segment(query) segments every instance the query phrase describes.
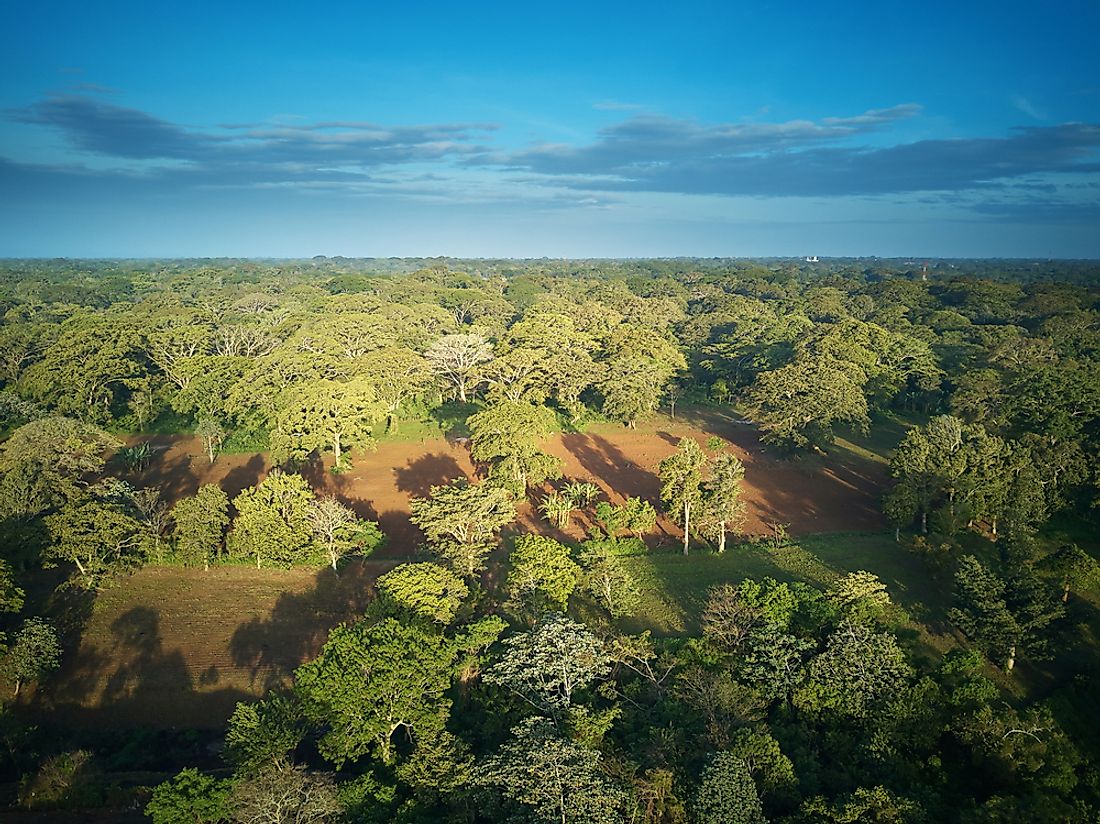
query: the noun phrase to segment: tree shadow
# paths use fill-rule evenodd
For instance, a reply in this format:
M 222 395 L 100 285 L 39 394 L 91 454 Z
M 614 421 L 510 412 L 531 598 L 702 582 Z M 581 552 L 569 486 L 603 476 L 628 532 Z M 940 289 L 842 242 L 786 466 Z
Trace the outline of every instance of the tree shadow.
M 257 485 L 266 469 L 263 453 L 256 453 L 244 464 L 233 468 L 225 475 L 220 484 L 221 488 L 225 491 L 231 500 L 246 488 Z
M 659 480 L 657 476 L 626 456 L 619 448 L 599 435 L 565 433 L 561 437 L 564 447 L 573 454 L 581 466 L 594 480 L 612 501 L 633 497 L 645 498 L 659 508 Z
M 335 625 L 360 618 L 374 596 L 374 585 L 377 577 L 395 566 L 398 561 L 381 561 L 369 559 L 355 559 L 336 574 L 330 568 L 317 572 L 312 589 L 302 593 L 285 593 L 280 595 L 269 615 L 253 619 L 237 627 L 229 644 L 234 664 L 250 671 L 250 684 L 265 690 L 288 685 L 296 667 L 317 655 Z
M 446 484 L 453 480 L 466 477 L 466 474 L 452 455 L 440 452 L 426 454 L 408 461 L 405 466 L 394 469 L 397 490 L 409 493 L 412 497 L 425 497 L 429 495 L 431 487 Z
M 197 681 L 193 679 L 181 649 L 165 650 L 161 636 L 159 610 L 140 605 L 127 611 L 110 623 L 110 641 L 102 647 L 83 645 L 66 657 L 58 675 L 36 691 L 27 711 L 31 717 L 65 728 L 175 728 L 180 727 L 221 728 L 237 702 L 254 697 L 238 689 L 200 689 L 217 683 L 220 677 L 216 666 L 210 665 Z

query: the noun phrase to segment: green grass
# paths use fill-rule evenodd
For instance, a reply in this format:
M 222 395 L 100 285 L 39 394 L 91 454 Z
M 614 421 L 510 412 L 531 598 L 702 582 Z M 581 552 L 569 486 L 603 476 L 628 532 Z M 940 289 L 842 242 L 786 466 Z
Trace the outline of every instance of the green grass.
M 890 456 L 909 428 L 922 425 L 928 420 L 925 415 L 888 413 L 874 418 L 867 434 L 844 427 L 837 430 L 835 442 L 829 452 L 844 452 L 883 465 L 888 465 Z
M 938 629 L 948 607 L 949 585 L 935 580 L 918 556 L 893 540 L 893 533 L 852 533 L 808 536 L 778 549 L 766 544 L 735 545 L 722 555 L 700 551 L 686 557 L 678 553 L 659 553 L 623 559 L 642 589 L 642 602 L 634 615 L 624 621 L 624 628 L 633 631 L 649 630 L 660 636 L 698 633 L 700 614 L 710 588 L 721 583 L 738 583 L 741 579 L 771 577 L 781 581 L 804 582 L 824 589 L 845 573 L 863 569 L 875 573 L 886 585 L 892 598 L 914 619 Z

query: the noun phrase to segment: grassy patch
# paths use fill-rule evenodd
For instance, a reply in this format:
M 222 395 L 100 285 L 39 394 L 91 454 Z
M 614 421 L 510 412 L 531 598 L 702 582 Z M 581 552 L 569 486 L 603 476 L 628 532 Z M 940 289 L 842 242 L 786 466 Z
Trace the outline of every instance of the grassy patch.
M 700 613 L 709 588 L 722 583 L 736 583 L 745 578 L 771 577 L 783 581 L 800 581 L 824 588 L 846 573 L 859 570 L 871 571 L 883 580 L 893 598 L 913 617 L 926 622 L 941 622 L 948 606 L 950 586 L 934 580 L 919 557 L 894 541 L 892 533 L 850 533 L 807 536 L 792 545 L 776 548 L 763 544 L 747 544 L 731 547 L 725 554 L 703 553 L 689 555 L 656 553 L 645 556 L 623 559 L 643 590 L 643 600 L 636 613 L 624 622 L 625 628 L 634 631 L 648 629 L 659 635 L 676 635 L 697 632 Z

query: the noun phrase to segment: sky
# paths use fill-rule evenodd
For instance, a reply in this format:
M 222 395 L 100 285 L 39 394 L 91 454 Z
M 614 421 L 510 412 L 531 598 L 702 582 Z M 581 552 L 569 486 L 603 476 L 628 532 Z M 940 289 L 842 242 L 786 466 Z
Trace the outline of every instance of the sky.
M 1100 2 L 722 2 L 446 3 L 58 2 L 8 3 L 0 33 L 0 257 L 432 256 L 487 257 L 818 256 L 1100 258 Z

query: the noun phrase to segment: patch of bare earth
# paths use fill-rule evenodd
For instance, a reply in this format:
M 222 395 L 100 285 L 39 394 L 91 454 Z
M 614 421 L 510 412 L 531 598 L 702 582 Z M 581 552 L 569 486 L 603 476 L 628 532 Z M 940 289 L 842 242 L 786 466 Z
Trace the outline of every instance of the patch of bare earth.
M 422 536 L 409 521 L 409 498 L 428 495 L 431 486 L 476 474 L 467 447 L 441 439 L 418 442 L 385 442 L 375 451 L 356 455 L 352 470 L 335 476 L 318 460 L 302 470 L 315 489 L 334 493 L 362 515 L 379 521 L 389 542 L 370 560 L 355 562 L 337 575 L 330 570 L 258 570 L 246 567 L 218 567 L 209 572 L 150 566 L 100 594 L 83 628 L 78 649 L 68 655 L 62 670 L 32 701 L 32 711 L 78 726 L 222 727 L 237 701 L 258 697 L 270 687 L 289 683 L 294 667 L 317 654 L 331 627 L 362 614 L 376 576 L 414 554 Z M 690 422 L 662 417 L 635 430 L 610 425 L 554 436 L 543 448 L 561 459 L 564 480 L 593 480 L 613 502 L 637 495 L 659 506 L 658 463 L 673 452 L 680 437 L 693 437 L 703 445 L 712 434 L 723 438 L 745 464 L 746 534 L 765 534 L 772 522 L 788 524 L 792 534 L 881 529 L 884 524 L 876 503 L 887 477 L 882 466 L 853 457 L 789 461 L 764 450 L 754 430 L 718 414 L 695 413 Z M 194 437 L 155 437 L 152 465 L 131 480 L 140 485 L 158 485 L 171 501 L 194 493 L 201 484 L 218 483 L 232 496 L 263 478 L 270 468 L 265 455 L 220 455 L 212 465 Z M 534 503 L 547 487 L 520 506 L 520 527 L 562 537 L 581 538 L 592 524 L 579 514 L 563 535 L 540 518 Z M 663 516 L 651 542 L 672 543 L 680 531 Z

